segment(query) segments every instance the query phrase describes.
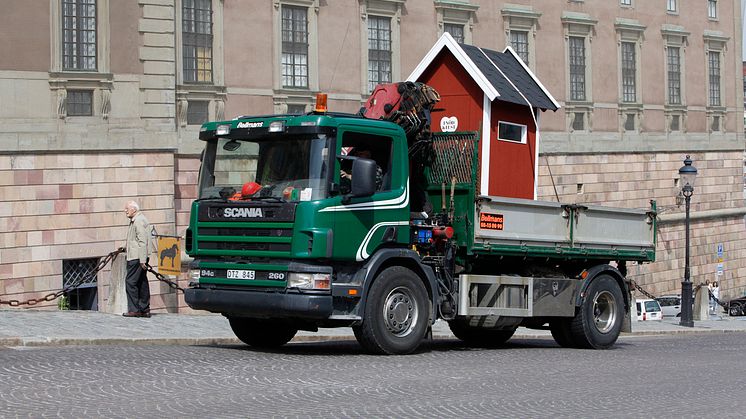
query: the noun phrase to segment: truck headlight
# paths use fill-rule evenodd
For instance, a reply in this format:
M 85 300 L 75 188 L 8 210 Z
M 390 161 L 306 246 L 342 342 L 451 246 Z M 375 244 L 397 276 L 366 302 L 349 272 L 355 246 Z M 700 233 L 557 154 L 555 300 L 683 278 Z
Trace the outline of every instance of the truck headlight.
M 188 277 L 190 281 L 199 281 L 200 277 L 200 269 L 189 269 L 188 273 Z
M 288 288 L 314 289 L 319 290 L 326 290 L 330 289 L 331 277 L 329 273 L 299 273 L 291 272 L 288 276 Z

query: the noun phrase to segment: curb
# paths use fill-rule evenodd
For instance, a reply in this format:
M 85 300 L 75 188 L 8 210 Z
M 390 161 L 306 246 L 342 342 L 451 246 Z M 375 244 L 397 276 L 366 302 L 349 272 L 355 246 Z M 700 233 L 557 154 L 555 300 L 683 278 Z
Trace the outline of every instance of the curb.
M 222 345 L 244 345 L 238 338 L 222 338 L 65 338 L 21 337 L 0 338 L 0 347 L 44 347 L 67 346 L 110 345 L 192 345 L 199 346 Z M 629 333 L 621 332 L 620 337 L 679 335 L 700 335 L 716 333 L 746 333 L 744 330 L 721 329 L 699 329 L 697 330 L 637 331 Z M 354 341 L 356 337 L 349 335 L 301 335 L 293 338 L 289 343 L 299 343 L 337 341 Z M 551 339 L 551 335 L 545 334 L 520 334 L 513 337 L 519 339 Z M 452 334 L 434 334 L 432 340 L 444 340 L 457 339 Z

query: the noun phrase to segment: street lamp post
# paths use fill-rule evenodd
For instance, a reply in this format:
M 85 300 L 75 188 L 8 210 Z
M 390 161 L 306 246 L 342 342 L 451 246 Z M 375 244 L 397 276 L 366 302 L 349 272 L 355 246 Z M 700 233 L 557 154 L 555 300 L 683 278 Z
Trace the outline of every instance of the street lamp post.
M 694 184 L 697 173 L 697 169 L 693 166 L 689 155 L 687 155 L 683 166 L 679 169 L 681 192 L 685 199 L 685 259 L 684 278 L 681 284 L 682 300 L 682 306 L 680 326 L 693 327 L 692 304 L 692 283 L 690 279 L 690 267 L 689 263 L 690 255 L 690 202 L 694 189 Z

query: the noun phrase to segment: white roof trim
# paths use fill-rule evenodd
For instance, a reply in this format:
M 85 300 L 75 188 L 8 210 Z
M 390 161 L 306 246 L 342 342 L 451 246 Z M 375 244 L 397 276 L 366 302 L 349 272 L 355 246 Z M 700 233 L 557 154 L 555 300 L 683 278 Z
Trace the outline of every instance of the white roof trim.
M 469 57 L 452 37 L 449 33 L 445 32 L 444 33 L 412 72 L 407 79 L 409 81 L 417 81 L 427 69 L 444 47 L 451 52 L 491 101 L 501 96 L 476 65 Z
M 503 54 L 507 51 L 511 53 L 514 58 L 521 64 L 525 71 L 527 71 L 532 78 L 539 86 L 555 106 L 558 109 L 562 107 L 559 104 L 530 69 L 531 68 L 527 67 L 514 50 L 509 45 L 504 49 Z

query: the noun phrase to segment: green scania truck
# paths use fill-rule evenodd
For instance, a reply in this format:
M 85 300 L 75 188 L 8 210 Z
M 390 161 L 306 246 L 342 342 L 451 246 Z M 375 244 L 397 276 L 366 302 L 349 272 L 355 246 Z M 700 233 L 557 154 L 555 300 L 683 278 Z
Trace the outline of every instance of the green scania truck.
M 372 353 L 403 354 L 417 350 L 436 319 L 447 321 L 455 336 L 472 345 L 496 346 L 508 340 L 519 326 L 550 330 L 560 346 L 603 349 L 614 345 L 621 331 L 630 329 L 630 307 L 634 306 L 625 274 L 627 263 L 654 261 L 656 229 L 654 201 L 649 209 L 618 209 L 479 195 L 477 182 L 480 136 L 472 132 L 430 133 L 428 116 L 432 103 L 399 112 L 397 118 L 371 119 L 363 115 L 329 113 L 322 107 L 308 114 L 245 117 L 203 124 L 199 137 L 206 144 L 201 159 L 198 199 L 193 202 L 185 244 L 186 253 L 193 257 L 185 299 L 189 307 L 224 314 L 239 340 L 256 347 L 277 347 L 290 341 L 299 330 L 317 331 L 319 327 L 352 327 L 359 344 Z

